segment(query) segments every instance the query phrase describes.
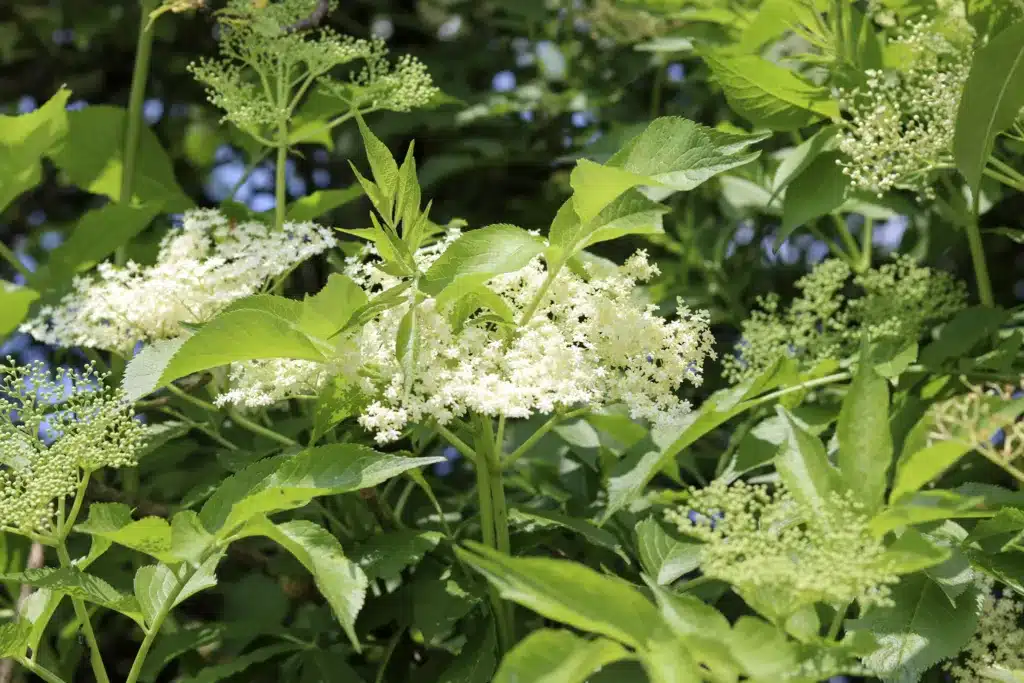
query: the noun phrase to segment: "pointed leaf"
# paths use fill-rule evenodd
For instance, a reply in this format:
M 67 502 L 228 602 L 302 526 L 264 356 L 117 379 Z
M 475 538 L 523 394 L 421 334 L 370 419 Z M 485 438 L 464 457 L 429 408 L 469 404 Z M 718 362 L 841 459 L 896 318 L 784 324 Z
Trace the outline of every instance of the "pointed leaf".
M 531 633 L 516 645 L 504 658 L 493 681 L 496 683 L 585 683 L 591 675 L 611 663 L 630 658 L 630 654 L 619 644 L 603 638 L 586 640 L 566 630 L 541 629 Z
M 837 464 L 847 487 L 854 492 L 863 503 L 868 514 L 873 514 L 883 502 L 893 455 L 893 447 L 888 418 L 889 394 L 887 381 L 876 373 L 865 352 L 842 405 L 837 424 L 836 433 L 839 445 Z
M 14 284 L 0 279 L 0 339 L 15 330 L 28 314 L 32 303 L 39 298 L 39 293 L 32 289 Z
M 984 169 L 992 152 L 996 136 L 1012 124 L 1024 106 L 1024 22 L 1019 22 L 1004 30 L 975 52 L 970 72 L 961 97 L 953 143 L 954 158 L 973 193 L 977 196 Z
M 836 471 L 829 461 L 824 446 L 819 439 L 802 428 L 784 408 L 778 407 L 779 414 L 784 417 L 786 424 L 786 439 L 775 459 L 776 468 L 782 480 L 797 499 L 815 509 L 820 509 L 828 504 L 827 496 L 838 489 L 838 477 Z
M 668 585 L 699 566 L 701 544 L 677 539 L 668 534 L 654 518 L 647 518 L 636 525 L 635 529 L 640 557 L 646 572 L 655 579 L 658 585 Z
M 20 573 L 3 575 L 4 580 L 16 581 L 40 589 L 45 589 L 98 605 L 121 613 L 140 623 L 142 616 L 139 605 L 133 597 L 122 593 L 100 578 L 86 573 L 74 567 L 29 569 Z
M 474 283 L 482 283 L 496 275 L 516 271 L 525 266 L 544 249 L 543 240 L 515 226 L 506 224 L 496 224 L 465 233 L 453 242 L 427 271 L 422 288 L 427 294 L 437 294 L 455 282 L 461 280 L 468 280 Z
M 34 112 L 14 117 L 0 115 L 0 167 L 3 171 L 3 181 L 0 185 L 0 212 L 20 195 L 36 186 L 42 179 L 40 161 L 67 133 L 68 125 L 66 107 L 71 91 L 62 87 L 42 106 Z
M 152 625 L 156 615 L 169 610 L 201 591 L 215 586 L 217 582 L 215 571 L 223 554 L 217 554 L 207 559 L 197 568 L 182 564 L 172 568 L 165 564 L 145 565 L 137 571 L 134 580 L 135 597 L 147 624 Z
M 292 222 L 301 222 L 310 221 L 320 217 L 329 212 L 358 198 L 365 193 L 360 185 L 356 184 L 342 189 L 319 190 L 289 203 L 286 210 L 286 220 Z

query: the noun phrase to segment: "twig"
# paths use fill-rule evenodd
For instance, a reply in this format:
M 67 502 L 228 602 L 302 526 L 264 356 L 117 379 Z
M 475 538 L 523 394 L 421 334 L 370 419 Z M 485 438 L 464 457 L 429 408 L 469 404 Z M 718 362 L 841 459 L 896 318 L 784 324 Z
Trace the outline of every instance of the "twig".
M 44 546 L 38 542 L 32 542 L 26 564 L 26 570 L 42 568 L 44 561 Z M 0 683 L 10 683 L 13 675 L 15 660 L 11 658 L 0 659 Z M 15 608 L 15 618 L 17 618 L 31 594 L 33 589 L 28 583 L 22 583 L 19 595 Z

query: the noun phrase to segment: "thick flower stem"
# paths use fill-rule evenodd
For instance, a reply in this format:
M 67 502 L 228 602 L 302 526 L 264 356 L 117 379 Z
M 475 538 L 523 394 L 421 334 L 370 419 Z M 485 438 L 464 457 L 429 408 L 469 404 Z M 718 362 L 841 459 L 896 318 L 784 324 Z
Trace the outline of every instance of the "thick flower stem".
M 995 305 L 992 287 L 980 233 L 978 217 L 978 203 L 976 200 L 969 224 L 966 227 L 969 248 L 972 260 L 980 302 L 985 306 L 994 307 Z
M 120 192 L 120 202 L 131 203 L 134 187 L 135 173 L 142 122 L 142 111 L 147 83 L 154 36 L 148 15 L 157 7 L 158 0 L 141 0 L 140 5 L 140 19 L 134 66 L 130 91 L 123 151 L 123 165 Z M 115 262 L 119 265 L 123 265 L 125 258 L 125 249 L 121 247 L 116 251 Z
M 274 228 L 279 231 L 283 229 L 285 218 L 287 196 L 286 191 L 286 165 L 288 148 L 286 139 L 287 133 L 287 127 L 282 125 L 277 148 L 275 190 L 275 221 Z
M 476 442 L 477 446 L 475 460 L 477 475 L 477 484 L 483 544 L 509 555 L 511 548 L 508 521 L 508 513 L 503 484 L 499 451 L 495 443 L 489 418 L 480 418 Z M 504 654 L 511 649 L 514 639 L 514 626 L 511 606 L 502 599 L 496 589 L 492 585 L 489 589 L 493 615 L 495 619 L 500 653 Z

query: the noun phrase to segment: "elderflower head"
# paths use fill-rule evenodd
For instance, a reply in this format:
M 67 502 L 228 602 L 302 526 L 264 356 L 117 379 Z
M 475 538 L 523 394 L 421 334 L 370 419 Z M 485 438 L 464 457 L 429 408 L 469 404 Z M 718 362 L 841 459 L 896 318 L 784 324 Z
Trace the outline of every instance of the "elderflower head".
M 862 608 L 890 604 L 890 586 L 898 581 L 884 556 L 885 549 L 881 541 L 869 531 L 869 517 L 859 502 L 851 495 L 831 494 L 824 505 L 813 509 L 797 500 L 783 488 L 773 490 L 739 481 L 729 486 L 719 479 L 705 488 L 692 491 L 687 504 L 696 514 L 671 509 L 665 515 L 684 533 L 704 541 L 701 551 L 701 570 L 705 575 L 730 583 L 738 593 L 774 618 L 785 618 L 806 606 L 818 603 L 837 605 L 858 601 Z
M 839 147 L 848 159 L 841 163 L 854 188 L 882 195 L 893 188 L 906 188 L 927 196 L 931 193 L 930 180 L 931 172 L 949 165 L 959 103 L 970 68 L 973 34 L 971 26 L 963 18 L 949 17 L 944 20 L 927 19 L 909 23 L 898 33 L 894 46 L 902 56 L 899 69 L 890 71 L 868 70 L 866 86 L 840 92 L 840 100 L 851 116 L 849 124 L 839 137 Z
M 311 223 L 288 223 L 278 232 L 258 222 L 231 225 L 226 217 L 212 209 L 186 212 L 181 230 L 169 232 L 162 240 L 155 265 L 145 266 L 130 262 L 123 268 L 106 262 L 97 267 L 97 277 L 76 277 L 73 290 L 56 306 L 43 306 L 36 317 L 20 327 L 43 343 L 67 347 L 81 346 L 105 349 L 128 355 L 137 342 L 176 337 L 184 332 L 183 324 L 204 322 L 234 301 L 257 292 L 268 279 L 285 273 L 299 263 L 337 243 L 329 230 Z
M 88 365 L 81 373 L 61 368 L 53 379 L 42 362 L 19 367 L 12 363 L 0 366 L 0 524 L 28 532 L 45 532 L 51 527 L 55 511 L 54 501 L 74 493 L 82 470 L 90 472 L 106 467 L 134 466 L 145 434 L 145 426 L 133 417 L 132 408 L 121 390 L 104 387 L 105 377 Z
M 811 368 L 826 359 L 840 360 L 856 352 L 864 334 L 872 341 L 888 340 L 908 343 L 918 340 L 928 326 L 947 318 L 965 306 L 966 294 L 964 286 L 945 273 L 916 265 L 911 257 L 902 254 L 895 261 L 853 276 L 850 266 L 839 260 L 825 260 L 795 284 L 802 294 L 784 311 L 775 294 L 759 299 L 760 307 L 742 325 L 742 340 L 737 347 L 738 356 L 724 358 L 724 375 L 734 382 L 755 377 L 783 357 L 794 357 L 803 368 Z M 853 284 L 853 292 L 848 291 L 848 284 Z
M 957 683 L 973 683 L 986 679 L 985 673 L 992 667 L 1008 669 L 1024 669 L 1024 601 L 1005 590 L 997 597 L 994 580 L 982 576 L 978 581 L 984 596 L 976 632 L 958 657 L 946 663 L 944 667 Z
M 706 312 L 692 313 L 680 304 L 677 319 L 667 321 L 636 296 L 636 286 L 658 272 L 641 251 L 612 272 L 587 280 L 566 270 L 559 272 L 529 318 L 510 335 L 508 324 L 494 324 L 498 315 L 520 322 L 541 290 L 548 271 L 539 257 L 518 271 L 497 276 L 485 284 L 493 296 L 484 300 L 473 314 L 454 321 L 453 306 L 439 306 L 436 298 L 408 298 L 399 305 L 385 310 L 338 342 L 337 368 L 368 400 L 358 421 L 382 443 L 395 441 L 408 425 L 435 421 L 443 425 L 468 414 L 522 418 L 577 406 L 627 405 L 633 418 L 647 420 L 657 428 L 670 429 L 682 422 L 690 406 L 675 394 L 685 381 L 700 384 L 702 362 L 713 354 Z M 345 273 L 370 293 L 396 285 L 399 281 L 379 268 L 373 247 L 366 247 L 363 256 L 350 260 Z M 419 345 L 411 378 L 396 349 L 399 328 L 411 305 L 415 306 Z M 420 268 L 428 268 L 460 234 L 452 229 L 442 239 L 414 254 Z M 244 405 L 247 397 L 237 394 L 226 400 Z

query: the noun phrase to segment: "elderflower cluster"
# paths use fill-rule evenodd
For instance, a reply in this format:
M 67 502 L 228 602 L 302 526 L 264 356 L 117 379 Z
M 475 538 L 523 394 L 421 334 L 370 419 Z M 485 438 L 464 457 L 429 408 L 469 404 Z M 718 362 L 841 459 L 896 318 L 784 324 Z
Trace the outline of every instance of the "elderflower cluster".
M 393 66 L 388 59 L 388 50 L 382 39 L 369 40 L 340 35 L 325 26 L 307 32 L 290 30 L 305 21 L 316 8 L 316 0 L 280 0 L 257 8 L 251 0 L 231 0 L 221 14 L 219 43 L 221 58 L 200 60 L 188 66 L 195 78 L 206 87 L 210 102 L 225 111 L 224 119 L 250 131 L 283 123 L 292 116 L 297 100 L 310 86 L 340 98 L 340 104 L 354 109 L 362 107 L 406 111 L 426 105 L 438 92 L 424 64 L 410 56 L 404 56 Z M 355 62 L 364 66 L 343 80 L 329 75 L 335 69 Z M 330 2 L 331 11 L 338 3 Z
M 739 594 L 773 616 L 785 618 L 803 607 L 817 603 L 845 604 L 857 600 L 863 608 L 890 604 L 890 586 L 898 581 L 885 557 L 885 549 L 880 539 L 869 531 L 869 518 L 862 505 L 850 495 L 831 494 L 823 506 L 813 509 L 797 500 L 785 489 L 770 489 L 739 481 L 730 486 L 719 480 L 705 488 L 692 491 L 687 505 L 697 515 L 671 509 L 666 516 L 684 533 L 704 541 L 701 551 L 701 570 L 705 575 L 730 583 Z
M 839 148 L 848 158 L 840 163 L 855 189 L 872 192 L 880 196 L 894 188 L 906 188 L 929 197 L 932 171 L 949 165 L 960 98 L 970 70 L 973 30 L 965 20 L 951 17 L 943 21 L 932 19 L 908 23 L 898 34 L 894 47 L 901 55 L 900 68 L 894 71 L 868 70 L 865 74 L 867 81 L 865 86 L 840 92 L 840 100 L 852 119 L 838 138 Z
M 287 223 L 277 232 L 258 222 L 231 225 L 226 217 L 212 209 L 186 212 L 181 230 L 169 232 L 161 242 L 156 264 L 147 267 L 131 262 L 122 268 L 106 262 L 98 266 L 96 276 L 75 278 L 73 290 L 56 306 L 43 306 L 36 317 L 22 325 L 20 329 L 44 343 L 66 347 L 79 346 L 103 349 L 129 355 L 137 342 L 175 337 L 185 332 L 184 324 L 204 322 L 234 301 L 257 292 L 268 279 L 287 272 L 296 265 L 336 244 L 330 231 L 312 223 Z
M 217 396 L 215 402 L 217 406 L 234 405 L 246 408 L 264 408 L 291 398 L 314 398 L 338 372 L 338 368 L 332 365 L 297 359 L 269 359 L 230 364 L 228 375 L 229 390 Z
M 772 294 L 758 300 L 759 306 L 742 325 L 742 340 L 737 346 L 738 356 L 724 358 L 724 375 L 735 382 L 755 377 L 781 358 L 793 357 L 803 369 L 808 369 L 827 359 L 842 359 L 856 352 L 864 334 L 872 341 L 912 342 L 918 340 L 928 326 L 947 318 L 966 306 L 966 292 L 963 285 L 945 273 L 916 265 L 910 256 L 901 255 L 894 261 L 855 275 L 846 263 L 835 259 L 825 260 L 795 284 L 802 293 L 787 309 L 782 309 L 777 295 Z
M 995 592 L 995 583 L 991 578 L 983 577 L 978 580 L 984 595 L 977 630 L 958 658 L 946 663 L 944 667 L 957 683 L 974 683 L 987 679 L 985 673 L 993 667 L 1008 669 L 1024 669 L 1024 601 L 1005 590 L 998 598 Z
M 521 418 L 571 407 L 625 403 L 633 418 L 650 421 L 656 428 L 671 429 L 681 424 L 690 406 L 676 394 L 685 381 L 700 384 L 703 359 L 714 356 L 706 312 L 692 313 L 680 303 L 677 319 L 665 320 L 637 296 L 637 285 L 658 273 L 641 250 L 615 271 L 587 280 L 565 269 L 542 292 L 548 271 L 539 257 L 518 271 L 497 276 L 485 284 L 491 293 L 466 312 L 465 301 L 439 306 L 437 298 L 409 296 L 338 340 L 335 365 L 344 381 L 357 388 L 368 401 L 358 421 L 382 443 L 397 440 L 407 425 L 428 422 L 446 423 L 468 414 Z M 349 261 L 345 273 L 370 294 L 392 287 L 400 281 L 382 270 L 371 246 Z M 400 356 L 396 343 L 403 318 L 415 304 L 418 345 L 412 365 Z M 442 239 L 414 254 L 419 268 L 426 269 L 460 236 L 458 230 L 450 230 Z M 222 400 L 249 406 L 243 391 Z
M 11 362 L 0 366 L 0 525 L 28 532 L 45 532 L 52 527 L 56 501 L 74 493 L 82 470 L 91 472 L 106 467 L 134 466 L 145 435 L 145 426 L 133 417 L 132 407 L 120 390 L 106 388 L 103 383 L 106 378 L 89 366 L 80 372 L 61 368 L 53 378 L 42 362 L 18 367 Z

